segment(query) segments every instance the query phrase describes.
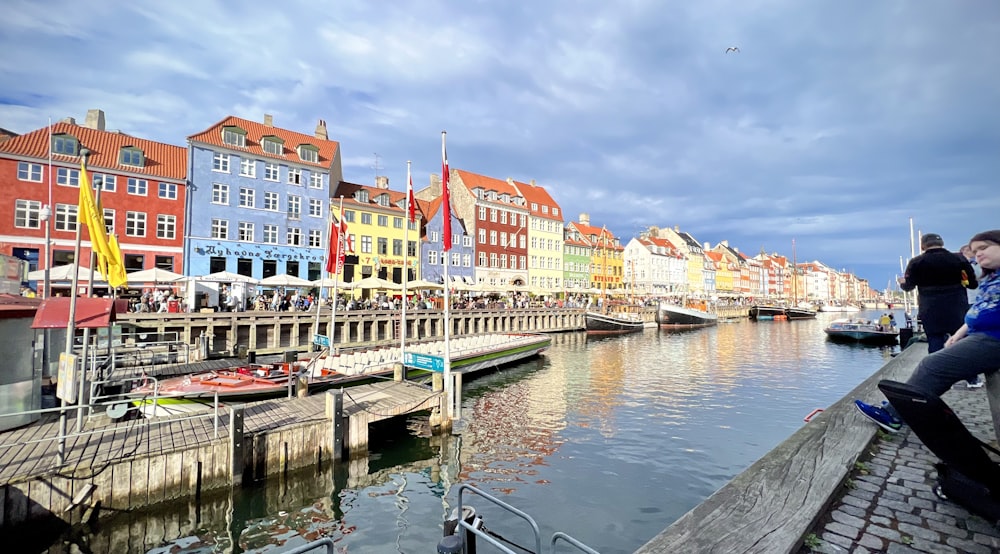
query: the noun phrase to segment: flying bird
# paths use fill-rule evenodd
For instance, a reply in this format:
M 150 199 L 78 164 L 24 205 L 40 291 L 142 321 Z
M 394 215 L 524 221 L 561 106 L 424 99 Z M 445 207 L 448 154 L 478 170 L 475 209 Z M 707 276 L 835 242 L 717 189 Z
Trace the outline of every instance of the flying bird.
M 736 52 L 734 53 L 739 53 L 740 51 L 741 50 L 737 47 L 733 46 L 734 47 L 728 47 L 725 52 L 725 53 Z

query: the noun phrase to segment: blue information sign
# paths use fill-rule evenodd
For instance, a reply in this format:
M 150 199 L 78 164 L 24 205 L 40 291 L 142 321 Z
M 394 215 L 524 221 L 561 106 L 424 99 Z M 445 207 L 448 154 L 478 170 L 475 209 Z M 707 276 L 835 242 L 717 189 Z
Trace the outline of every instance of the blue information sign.
M 313 343 L 323 347 L 330 347 L 330 338 L 327 336 L 318 334 L 314 334 Z
M 444 372 L 444 358 L 440 356 L 435 356 L 426 354 L 406 351 L 404 354 L 403 362 L 405 366 L 436 372 Z

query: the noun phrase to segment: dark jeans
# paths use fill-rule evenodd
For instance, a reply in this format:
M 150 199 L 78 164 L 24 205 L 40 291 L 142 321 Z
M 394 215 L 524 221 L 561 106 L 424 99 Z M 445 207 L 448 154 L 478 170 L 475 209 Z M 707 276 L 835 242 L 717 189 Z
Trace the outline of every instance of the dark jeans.
M 984 334 L 974 333 L 967 336 L 949 347 L 928 355 L 920 362 L 907 382 L 935 396 L 940 396 L 960 380 L 976 381 L 979 374 L 988 374 L 1000 368 L 1000 341 Z
M 943 349 L 948 336 L 948 333 L 925 333 L 928 344 L 928 353 L 934 353 Z

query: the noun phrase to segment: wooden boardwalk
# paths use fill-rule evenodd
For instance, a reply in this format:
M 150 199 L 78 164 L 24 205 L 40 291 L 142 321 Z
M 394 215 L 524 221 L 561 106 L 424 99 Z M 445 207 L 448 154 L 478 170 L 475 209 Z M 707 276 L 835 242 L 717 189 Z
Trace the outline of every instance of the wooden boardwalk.
M 217 437 L 211 410 L 201 418 L 181 417 L 111 421 L 104 416 L 88 418 L 81 434 L 75 434 L 75 416 L 69 416 L 64 465 L 57 465 L 59 418 L 51 414 L 35 424 L 0 433 L 0 527 L 5 528 L 39 517 L 56 517 L 75 523 L 84 514 L 73 511 L 75 495 L 89 495 L 79 501 L 84 507 L 97 504 L 110 509 L 130 509 L 173 498 L 195 495 L 206 489 L 239 483 L 244 475 L 259 478 L 295 467 L 332 462 L 338 425 L 345 428 L 343 445 L 359 451 L 367 447 L 367 424 L 383 419 L 440 407 L 441 394 L 413 382 L 384 381 L 343 389 L 342 421 L 338 422 L 329 416 L 329 400 L 337 390 L 302 398 L 271 400 L 220 409 Z

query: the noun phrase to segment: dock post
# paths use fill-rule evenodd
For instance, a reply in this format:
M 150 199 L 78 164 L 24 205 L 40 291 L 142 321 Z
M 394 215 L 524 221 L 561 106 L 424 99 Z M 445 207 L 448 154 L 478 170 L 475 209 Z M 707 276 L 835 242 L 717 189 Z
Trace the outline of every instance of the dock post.
M 444 389 L 443 382 L 443 375 L 437 371 L 432 374 L 432 392 L 439 392 Z
M 406 379 L 406 368 L 402 363 L 397 362 L 393 364 L 394 374 L 393 372 L 395 382 L 400 382 Z
M 244 413 L 245 405 L 241 404 L 237 404 L 230 407 L 230 441 L 231 463 L 231 480 L 233 486 L 238 486 L 242 484 L 242 479 L 244 467 L 244 453 L 243 449 L 244 435 Z
M 462 393 L 463 379 L 461 371 L 453 373 L 454 383 L 453 389 L 454 393 L 454 404 L 453 406 L 454 420 L 459 422 L 461 419 Z
M 332 460 L 337 461 L 342 460 L 343 447 L 344 443 L 343 422 L 343 390 L 336 390 L 334 391 L 328 391 L 326 397 L 326 415 L 331 421 L 331 438 Z

